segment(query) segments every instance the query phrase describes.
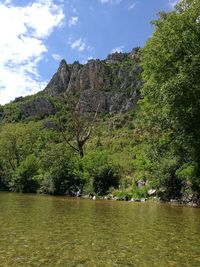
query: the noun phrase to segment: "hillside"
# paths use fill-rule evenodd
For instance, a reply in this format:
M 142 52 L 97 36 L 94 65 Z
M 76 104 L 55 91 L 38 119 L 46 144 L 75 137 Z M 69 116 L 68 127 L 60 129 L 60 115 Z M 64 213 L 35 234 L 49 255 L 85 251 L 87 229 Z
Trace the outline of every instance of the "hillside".
M 100 102 L 100 107 L 99 112 L 107 114 L 116 114 L 134 109 L 139 97 L 141 85 L 139 61 L 139 49 L 135 48 L 129 53 L 115 53 L 110 55 L 104 60 L 90 60 L 84 66 L 77 61 L 68 65 L 65 60 L 61 61 L 58 69 L 44 90 L 36 95 L 25 97 L 18 97 L 11 103 L 1 108 L 0 118 L 2 122 L 11 121 L 22 121 L 25 119 L 30 118 L 42 119 L 47 116 L 55 114 L 57 110 L 55 104 L 56 99 L 61 99 L 66 101 L 73 97 L 75 97 L 83 112 L 95 112 Z
M 72 195 L 81 194 L 111 195 L 121 199 L 139 199 L 155 195 L 164 200 L 176 200 L 182 203 L 200 203 L 200 85 L 199 73 L 200 51 L 199 2 L 190 0 L 185 0 L 176 6 L 174 11 L 167 13 L 160 13 L 159 19 L 153 22 L 155 29 L 153 36 L 147 42 L 143 49 L 134 48 L 130 53 L 115 53 L 110 55 L 104 60 L 91 60 L 84 65 L 78 63 L 68 64 L 63 59 L 58 69 L 45 89 L 36 95 L 16 99 L 11 103 L 0 108 L 1 125 L 0 132 L 0 173 L 1 187 L 8 190 L 24 192 L 39 192 L 53 194 L 68 194 Z
M 140 89 L 142 84 L 140 76 L 141 68 L 139 64 L 140 58 L 140 50 L 136 48 L 129 53 L 115 53 L 110 55 L 104 60 L 91 60 L 84 65 L 77 63 L 67 64 L 65 60 L 61 61 L 58 69 L 44 90 L 35 95 L 16 98 L 13 102 L 1 107 L 0 166 L 1 188 L 14 191 L 33 192 L 37 191 L 54 194 L 74 194 L 75 191 L 82 190 L 87 193 L 107 194 L 110 186 L 118 188 L 120 182 L 130 187 L 133 178 L 132 153 L 133 141 L 132 137 L 134 128 L 133 119 L 137 102 L 140 96 Z M 76 150 L 77 140 L 77 131 L 80 131 L 81 139 L 91 127 L 92 131 L 87 141 L 83 145 L 84 158 L 80 159 Z M 104 177 L 111 175 L 110 182 L 105 180 L 103 190 L 97 185 L 91 184 L 92 175 L 98 171 L 105 172 Z M 57 170 L 53 179 L 59 179 L 60 182 L 51 180 L 48 169 L 54 166 Z M 91 123 L 97 111 L 97 115 L 93 126 Z M 64 183 L 66 184 L 57 188 L 56 183 Z M 30 171 L 32 177 L 25 178 Z M 71 173 L 75 171 L 77 175 Z M 120 180 L 123 175 L 123 181 Z M 117 177 L 117 183 L 114 178 Z

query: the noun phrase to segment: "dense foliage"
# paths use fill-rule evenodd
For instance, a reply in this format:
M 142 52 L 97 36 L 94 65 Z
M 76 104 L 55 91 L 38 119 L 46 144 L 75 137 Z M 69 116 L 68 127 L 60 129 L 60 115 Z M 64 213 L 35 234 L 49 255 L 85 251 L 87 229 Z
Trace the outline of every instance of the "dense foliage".
M 198 0 L 183 0 L 170 13 L 160 13 L 159 19 L 152 22 L 155 27 L 155 31 L 153 35 L 147 42 L 141 54 L 142 77 L 144 82 L 138 107 L 135 111 L 114 116 L 103 114 L 97 116 L 97 120 L 93 121 L 94 113 L 89 117 L 71 112 L 74 109 L 66 108 L 65 101 L 62 97 L 50 98 L 57 112 L 46 118 L 27 118 L 20 124 L 20 115 L 15 102 L 0 109 L 8 112 L 0 128 L 0 188 L 14 191 L 27 192 L 38 192 L 52 194 L 63 194 L 74 195 L 78 192 L 101 195 L 112 194 L 121 198 L 142 197 L 148 197 L 148 189 L 155 189 L 157 195 L 164 199 L 189 199 L 195 201 L 200 198 L 200 14 L 200 4 Z M 138 181 L 143 183 L 142 188 L 138 187 Z M 80 148 L 78 144 L 86 139 Z
M 142 58 L 143 78 L 145 82 L 142 92 L 142 99 L 140 102 L 140 110 L 138 114 L 138 127 L 141 132 L 140 140 L 136 150 L 136 170 L 142 175 L 153 181 L 157 187 L 161 190 L 161 195 L 166 198 L 174 198 L 194 192 L 197 199 L 200 195 L 200 106 L 200 16 L 200 5 L 199 1 L 193 0 L 184 0 L 178 4 L 173 12 L 167 13 L 160 13 L 160 18 L 156 21 L 152 21 L 155 27 L 155 31 L 152 38 L 148 40 L 143 52 Z
M 62 134 L 57 131 L 46 129 L 40 122 L 28 122 L 30 123 L 6 124 L 1 126 L 0 131 L 0 185 L 2 190 L 6 189 L 17 192 L 36 192 L 52 194 L 59 194 L 76 195 L 77 192 L 81 192 L 102 195 L 107 193 L 110 187 L 118 187 L 120 179 L 119 167 L 113 164 L 108 152 L 104 151 L 92 152 L 83 158 L 63 140 Z

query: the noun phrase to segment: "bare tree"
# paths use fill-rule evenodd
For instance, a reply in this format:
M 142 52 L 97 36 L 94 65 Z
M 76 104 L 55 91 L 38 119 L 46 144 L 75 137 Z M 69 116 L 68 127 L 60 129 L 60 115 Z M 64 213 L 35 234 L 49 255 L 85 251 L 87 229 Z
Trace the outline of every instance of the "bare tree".
M 70 118 L 67 123 L 65 125 L 61 123 L 59 127 L 62 133 L 64 139 L 67 144 L 73 149 L 77 152 L 79 153 L 80 157 L 84 157 L 84 147 L 86 143 L 91 136 L 92 130 L 94 126 L 101 104 L 102 103 L 99 103 L 94 113 L 87 114 L 82 111 L 80 106 L 78 104 L 73 112 L 72 108 L 70 113 Z

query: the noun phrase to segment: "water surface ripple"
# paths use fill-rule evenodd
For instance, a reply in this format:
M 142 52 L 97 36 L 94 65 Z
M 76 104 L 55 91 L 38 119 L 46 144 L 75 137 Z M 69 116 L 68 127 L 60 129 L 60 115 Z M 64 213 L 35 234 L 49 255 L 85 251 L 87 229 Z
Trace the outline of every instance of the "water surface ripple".
M 112 267 L 125 266 L 146 267 L 157 266 L 161 267 L 178 266 L 183 267 L 200 266 L 200 209 L 184 207 L 171 206 L 166 204 L 150 203 L 134 203 L 110 201 L 97 201 L 60 197 L 6 193 L 0 193 L 0 267 L 14 266 L 31 267 L 37 266 L 60 267 L 84 266 L 89 267 Z

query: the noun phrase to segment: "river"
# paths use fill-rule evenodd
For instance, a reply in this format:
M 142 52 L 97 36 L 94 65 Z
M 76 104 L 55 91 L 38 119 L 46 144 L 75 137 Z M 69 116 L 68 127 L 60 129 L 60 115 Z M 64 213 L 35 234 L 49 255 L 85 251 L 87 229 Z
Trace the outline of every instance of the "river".
M 124 202 L 95 200 L 97 201 L 62 197 L 8 193 L 0 193 L 0 267 L 15 266 L 26 267 L 33 266 L 68 267 L 75 266 L 97 267 L 133 266 L 137 267 L 144 266 L 146 267 L 157 266 L 161 267 L 178 266 L 182 267 L 187 266 L 200 266 L 200 209 L 194 208 L 148 202 L 144 203 L 136 203 Z

